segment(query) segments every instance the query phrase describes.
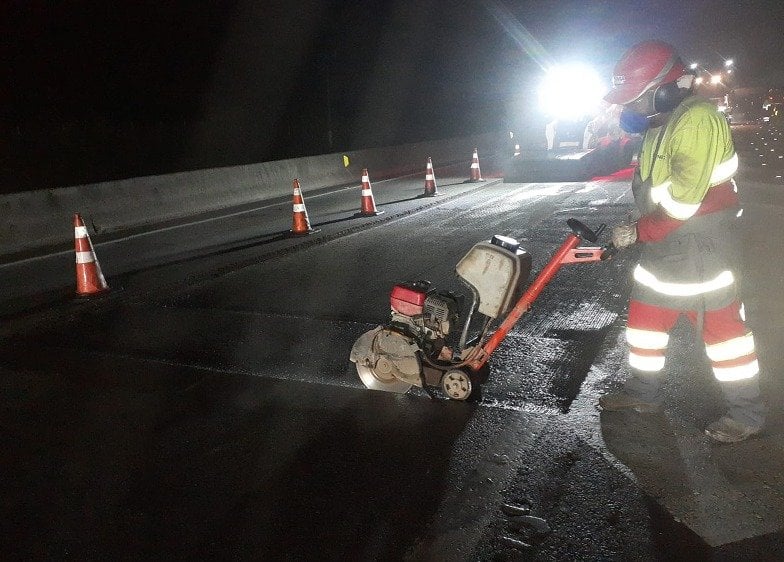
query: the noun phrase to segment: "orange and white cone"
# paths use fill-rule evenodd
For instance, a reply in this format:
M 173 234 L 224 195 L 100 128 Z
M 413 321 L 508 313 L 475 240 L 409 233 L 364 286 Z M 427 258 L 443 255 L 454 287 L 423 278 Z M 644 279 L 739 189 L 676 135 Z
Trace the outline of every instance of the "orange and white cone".
M 85 225 L 79 213 L 75 213 L 73 219 L 75 244 L 76 272 L 76 290 L 78 295 L 87 296 L 101 293 L 108 290 L 109 286 L 106 282 L 95 254 L 94 249 Z
M 376 207 L 369 178 L 368 169 L 364 168 L 362 173 L 361 200 L 361 208 L 359 214 L 365 216 L 375 216 L 383 213 L 383 211 L 379 211 Z
M 440 195 L 438 191 L 433 169 L 432 163 L 432 159 L 428 157 L 426 168 L 424 191 L 423 196 L 428 197 Z
M 302 195 L 299 180 L 294 178 L 293 183 L 293 224 L 290 233 L 293 235 L 307 235 L 319 231 L 311 228 L 305 204 Z
M 470 182 L 480 182 L 484 181 L 481 176 L 480 165 L 479 167 L 478 149 L 475 148 L 473 154 L 471 166 L 470 171 Z

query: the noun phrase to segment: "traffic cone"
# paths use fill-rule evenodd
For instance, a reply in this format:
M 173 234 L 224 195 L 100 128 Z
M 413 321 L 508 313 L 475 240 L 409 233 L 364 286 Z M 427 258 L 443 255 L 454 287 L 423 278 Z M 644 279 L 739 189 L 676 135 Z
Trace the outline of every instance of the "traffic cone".
M 367 168 L 364 168 L 362 173 L 361 200 L 361 208 L 359 214 L 363 216 L 373 216 L 381 214 L 385 211 L 378 211 L 375 204 Z
M 469 182 L 480 182 L 484 181 L 481 176 L 480 165 L 479 167 L 478 149 L 475 148 L 473 153 L 472 162 L 470 170 L 470 177 Z
M 304 235 L 308 235 L 319 231 L 311 228 L 307 212 L 301 192 L 300 184 L 298 179 L 293 179 L 293 225 L 290 234 L 295 236 Z
M 106 282 L 95 254 L 93 246 L 83 221 L 79 213 L 75 213 L 73 219 L 75 244 L 76 272 L 76 290 L 78 295 L 83 296 L 93 295 L 106 291 L 110 288 Z
M 423 196 L 428 197 L 440 195 L 437 189 L 432 163 L 432 159 L 428 157 L 426 168 L 425 182 L 424 187 L 424 191 Z

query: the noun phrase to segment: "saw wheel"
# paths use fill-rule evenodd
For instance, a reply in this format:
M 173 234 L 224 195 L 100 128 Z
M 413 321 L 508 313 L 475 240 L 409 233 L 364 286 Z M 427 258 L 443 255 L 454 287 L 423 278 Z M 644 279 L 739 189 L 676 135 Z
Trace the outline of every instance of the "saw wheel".
M 453 369 L 445 373 L 441 380 L 442 391 L 451 399 L 464 401 L 472 394 L 473 386 L 470 378 L 467 372 L 457 369 Z

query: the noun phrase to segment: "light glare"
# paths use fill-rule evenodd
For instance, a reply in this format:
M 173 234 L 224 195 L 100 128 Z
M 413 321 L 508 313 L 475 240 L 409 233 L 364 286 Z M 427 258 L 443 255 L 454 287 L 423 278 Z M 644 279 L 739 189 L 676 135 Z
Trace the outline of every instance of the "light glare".
M 540 88 L 539 99 L 541 108 L 547 115 L 563 119 L 576 119 L 595 113 L 607 88 L 598 75 L 593 69 L 584 65 L 573 64 L 553 67 L 546 75 Z

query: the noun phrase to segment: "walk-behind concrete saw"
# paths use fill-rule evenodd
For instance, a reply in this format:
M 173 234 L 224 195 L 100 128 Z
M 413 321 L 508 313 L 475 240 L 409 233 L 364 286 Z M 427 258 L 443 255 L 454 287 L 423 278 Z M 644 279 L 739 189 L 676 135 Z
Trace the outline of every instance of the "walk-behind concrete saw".
M 432 387 L 439 387 L 450 399 L 465 400 L 477 393 L 488 359 L 521 317 L 530 310 L 532 304 L 563 264 L 593 262 L 611 257 L 615 250 L 611 244 L 600 247 L 579 247 L 582 239 L 595 244 L 606 225 L 602 224 L 595 232 L 575 218 L 566 221 L 572 231 L 532 283 L 523 291 L 532 267 L 531 255 L 513 238 L 496 235 L 489 242 L 483 241 L 475 244 L 454 268 L 458 277 L 471 290 L 472 298 L 467 311 L 460 311 L 460 298 L 452 292 L 431 289 L 428 281 L 395 284 L 390 294 L 391 314 L 388 322 L 361 335 L 351 349 L 350 360 L 355 363 L 359 377 L 367 388 L 396 393 L 405 393 L 413 386 L 422 387 L 433 397 Z M 462 329 L 458 344 L 449 346 L 449 337 L 462 322 Z M 500 324 L 490 335 L 492 323 L 505 315 Z M 471 324 L 476 326 L 474 335 L 468 341 Z

